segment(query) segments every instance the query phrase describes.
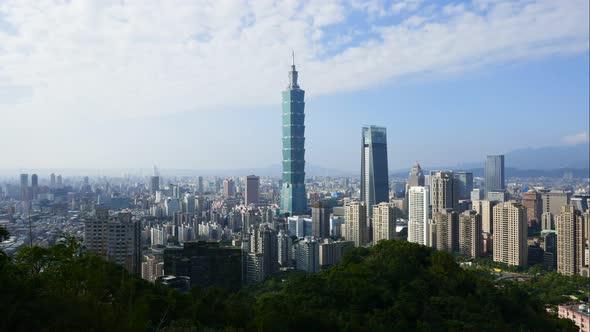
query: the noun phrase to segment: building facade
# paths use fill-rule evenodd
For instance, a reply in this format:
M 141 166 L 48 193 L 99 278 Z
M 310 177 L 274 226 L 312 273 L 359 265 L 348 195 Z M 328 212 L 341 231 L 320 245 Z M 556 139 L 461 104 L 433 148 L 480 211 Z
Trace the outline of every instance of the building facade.
M 409 187 L 408 197 L 409 201 L 408 218 L 408 241 L 428 246 L 430 246 L 430 231 L 429 227 L 430 207 L 429 201 L 430 195 L 428 187 L 420 186 Z
M 386 128 L 374 126 L 367 126 L 362 128 L 361 161 L 361 200 L 365 203 L 368 208 L 369 218 L 372 218 L 372 206 L 384 202 L 389 202 L 389 181 L 388 168 L 387 145 Z
M 485 166 L 485 197 L 489 199 L 487 195 L 491 192 L 505 192 L 505 180 L 504 155 L 493 155 L 491 156 L 487 156 Z
M 528 252 L 527 234 L 528 228 L 526 217 L 526 209 L 522 204 L 512 201 L 499 203 L 493 207 L 493 259 L 494 261 L 516 266 L 527 266 L 528 262 L 527 258 Z

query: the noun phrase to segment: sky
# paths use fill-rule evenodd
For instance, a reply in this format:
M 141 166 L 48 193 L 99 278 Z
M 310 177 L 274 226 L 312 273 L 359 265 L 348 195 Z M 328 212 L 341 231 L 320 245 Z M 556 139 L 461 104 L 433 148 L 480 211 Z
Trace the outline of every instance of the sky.
M 522 148 L 589 143 L 589 2 L 585 0 L 524 0 L 422 1 L 418 0 L 226 1 L 107 1 L 50 1 L 0 0 L 0 164 L 0 168 L 130 168 L 227 169 L 276 166 L 281 160 L 281 92 L 287 85 L 291 54 L 294 50 L 300 85 L 306 92 L 306 162 L 316 166 L 347 171 L 359 169 L 361 126 L 373 124 L 388 128 L 389 169 L 409 169 L 416 160 L 425 165 L 450 165 L 483 160 L 484 156 Z

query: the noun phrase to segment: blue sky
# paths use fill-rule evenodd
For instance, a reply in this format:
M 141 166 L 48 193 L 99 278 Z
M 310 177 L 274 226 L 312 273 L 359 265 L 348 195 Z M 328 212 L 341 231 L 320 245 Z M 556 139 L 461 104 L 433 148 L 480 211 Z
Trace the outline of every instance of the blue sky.
M 0 2 L 0 148 L 8 157 L 1 168 L 148 168 L 155 163 L 162 168 L 219 169 L 262 167 L 280 163 L 281 91 L 286 86 L 290 51 L 295 48 L 301 87 L 306 90 L 307 163 L 344 170 L 358 170 L 361 125 L 374 123 L 388 128 L 390 169 L 409 168 L 415 160 L 430 166 L 445 166 L 482 160 L 486 154 L 504 153 L 517 148 L 588 143 L 589 103 L 588 1 L 558 1 L 331 1 L 316 2 L 219 1 L 190 3 L 157 2 L 75 1 L 66 3 L 10 1 Z

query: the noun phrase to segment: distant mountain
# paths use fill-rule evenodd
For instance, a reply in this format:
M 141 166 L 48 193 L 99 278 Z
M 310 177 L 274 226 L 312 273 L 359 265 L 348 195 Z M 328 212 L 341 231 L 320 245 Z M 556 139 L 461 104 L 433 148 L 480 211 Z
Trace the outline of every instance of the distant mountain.
M 538 148 L 526 148 L 514 150 L 505 154 L 505 162 L 507 167 L 522 169 L 529 169 L 542 170 L 566 168 L 581 169 L 586 168 L 590 168 L 590 144 L 579 144 L 580 145 L 546 147 Z

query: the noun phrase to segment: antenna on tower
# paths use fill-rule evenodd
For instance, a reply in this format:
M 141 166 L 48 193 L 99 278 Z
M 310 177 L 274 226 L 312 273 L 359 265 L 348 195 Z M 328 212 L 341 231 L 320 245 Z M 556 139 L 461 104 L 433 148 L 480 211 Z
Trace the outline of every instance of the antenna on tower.
M 292 66 L 295 66 L 295 61 L 294 50 L 292 50 Z

